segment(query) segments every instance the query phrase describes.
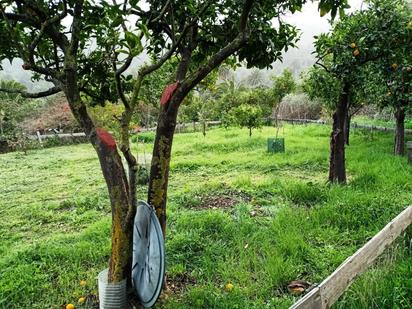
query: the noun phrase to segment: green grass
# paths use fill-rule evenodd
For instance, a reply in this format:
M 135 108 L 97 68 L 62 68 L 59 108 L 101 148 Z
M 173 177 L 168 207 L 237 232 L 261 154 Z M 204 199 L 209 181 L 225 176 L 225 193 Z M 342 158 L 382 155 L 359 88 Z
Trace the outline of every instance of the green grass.
M 266 139 L 275 135 L 275 129 L 266 127 L 249 137 L 247 130 L 217 128 L 209 131 L 205 139 L 200 133 L 177 134 L 175 138 L 170 177 L 167 240 L 167 268 L 172 290 L 159 304 L 161 308 L 286 308 L 298 299 L 287 292 L 286 285 L 291 280 L 300 279 L 319 283 L 412 201 L 412 167 L 407 165 L 406 159 L 392 156 L 392 135 L 385 133 L 354 132 L 347 154 L 348 186 L 327 185 L 329 127 L 316 125 L 300 126 L 286 125 L 280 133 L 285 138 L 286 154 L 270 154 L 266 153 Z M 76 303 L 79 296 L 88 295 L 88 302 L 77 308 L 93 308 L 91 296 L 97 294 L 96 274 L 106 267 L 110 251 L 110 207 L 105 186 L 96 156 L 91 146 L 84 144 L 31 151 L 26 155 L 11 153 L 0 156 L 0 308 L 58 308 L 67 303 Z M 410 245 L 406 236 L 371 270 L 360 278 L 335 307 L 341 308 L 410 308 L 412 297 L 412 257 Z M 206 208 L 204 202 L 217 197 L 235 201 L 224 209 Z M 146 199 L 146 187 L 138 187 L 139 199 Z M 149 144 L 139 146 L 139 153 L 151 153 Z M 224 286 L 229 281 L 235 286 L 232 292 L 225 292 Z M 79 280 L 87 280 L 86 288 L 79 285 Z

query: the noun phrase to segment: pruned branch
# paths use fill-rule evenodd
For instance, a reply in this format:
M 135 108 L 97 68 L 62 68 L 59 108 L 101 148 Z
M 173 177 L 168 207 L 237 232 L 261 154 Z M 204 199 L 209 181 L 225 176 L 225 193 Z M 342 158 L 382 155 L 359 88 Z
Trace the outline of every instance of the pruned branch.
M 62 91 L 60 87 L 53 87 L 49 89 L 44 91 L 34 93 L 30 93 L 25 91 L 19 90 L 14 89 L 0 88 L 0 92 L 10 93 L 14 94 L 18 94 L 25 98 L 40 98 L 50 96 L 59 92 Z

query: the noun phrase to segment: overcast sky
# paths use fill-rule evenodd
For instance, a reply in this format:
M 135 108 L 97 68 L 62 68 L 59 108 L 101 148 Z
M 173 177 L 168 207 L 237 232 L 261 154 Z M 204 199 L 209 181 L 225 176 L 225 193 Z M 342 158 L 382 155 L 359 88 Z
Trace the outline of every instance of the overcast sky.
M 321 33 L 326 32 L 330 29 L 330 25 L 329 21 L 330 17 L 330 13 L 327 16 L 321 17 L 318 11 L 318 3 L 309 2 L 303 6 L 302 12 L 298 12 L 294 14 L 287 14 L 285 19 L 292 24 L 297 26 L 301 31 L 301 40 L 298 45 L 305 49 L 312 45 L 313 41 L 313 36 Z M 361 8 L 363 0 L 348 0 L 351 7 L 348 11 L 353 11 Z

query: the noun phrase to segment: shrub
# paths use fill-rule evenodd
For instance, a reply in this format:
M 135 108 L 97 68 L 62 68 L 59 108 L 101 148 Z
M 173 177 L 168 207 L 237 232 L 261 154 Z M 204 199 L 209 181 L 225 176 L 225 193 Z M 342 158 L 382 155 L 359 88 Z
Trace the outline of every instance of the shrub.
M 249 136 L 252 136 L 252 128 L 260 128 L 262 125 L 262 119 L 263 113 L 261 107 L 245 104 L 243 104 L 238 107 L 234 109 L 232 109 L 231 114 L 233 118 L 234 123 L 239 125 L 241 127 L 247 127 L 249 130 Z
M 322 109 L 321 103 L 318 99 L 311 100 L 307 94 L 301 93 L 296 94 L 288 94 L 282 101 L 280 105 L 279 112 L 279 117 L 285 119 L 312 119 L 316 120 L 320 118 Z

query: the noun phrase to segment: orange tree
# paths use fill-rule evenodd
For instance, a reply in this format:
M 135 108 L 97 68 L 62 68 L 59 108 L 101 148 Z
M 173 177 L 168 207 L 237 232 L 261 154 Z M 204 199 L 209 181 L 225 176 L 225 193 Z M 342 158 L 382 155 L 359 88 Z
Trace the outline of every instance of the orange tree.
M 334 111 L 333 116 L 333 127 L 330 139 L 330 153 L 329 182 L 346 183 L 345 154 L 345 128 L 347 124 L 350 101 L 355 85 L 359 84 L 362 69 L 369 63 L 379 61 L 388 57 L 410 38 L 410 31 L 405 31 L 405 26 L 408 22 L 408 8 L 406 2 L 402 0 L 373 0 L 365 10 L 358 11 L 346 16 L 342 16 L 341 20 L 335 24 L 330 33 L 320 35 L 315 42 L 315 51 L 317 58 L 316 64 L 325 70 L 330 79 L 334 79 L 338 85 L 338 95 L 333 104 Z M 316 79 L 316 75 L 311 76 Z M 323 95 L 327 95 L 324 91 Z
M 387 91 L 386 96 L 383 96 L 380 102 L 382 105 L 390 106 L 393 108 L 396 123 L 395 128 L 394 144 L 393 151 L 395 155 L 404 155 L 405 149 L 405 119 L 408 111 L 412 111 L 412 72 L 411 51 L 412 47 L 411 40 L 409 40 L 409 48 L 405 54 L 405 57 L 401 57 L 398 62 L 393 62 L 389 67 L 384 74 L 384 81 L 387 87 Z
M 299 11 L 306 0 L 280 0 L 275 2 L 267 0 L 228 0 L 212 1 L 202 0 L 154 0 L 149 2 L 134 0 L 125 1 L 59 0 L 54 1 L 38 0 L 1 0 L 0 5 L 0 60 L 20 58 L 24 61 L 22 68 L 34 72 L 34 79 L 43 79 L 53 84 L 50 89 L 37 93 L 19 92 L 24 97 L 42 97 L 63 91 L 74 116 L 89 138 L 98 156 L 109 194 L 112 211 L 112 246 L 109 267 L 109 282 L 118 282 L 130 276 L 130 260 L 132 249 L 132 225 L 136 207 L 136 158 L 131 152 L 129 140 L 130 123 L 138 102 L 141 88 L 146 76 L 160 68 L 172 58 L 178 59 L 173 80 L 165 89 L 160 99 L 160 108 L 149 181 L 148 201 L 155 209 L 165 234 L 167 190 L 172 143 L 179 107 L 191 90 L 224 61 L 243 62 L 249 67 L 270 67 L 273 62 L 281 58 L 281 50 L 293 45 L 297 38 L 297 31 L 294 26 L 284 22 L 282 17 L 285 13 Z M 124 112 L 120 118 L 121 136 L 117 141 L 105 130 L 96 126 L 89 114 L 88 104 L 103 104 L 108 101 L 124 104 Z M 346 0 L 320 0 L 319 5 L 323 13 L 330 11 L 334 16 L 339 8 L 345 5 Z M 133 60 L 146 53 L 153 61 L 140 67 L 135 77 L 126 74 Z M 121 155 L 126 159 L 127 167 L 123 165 Z
M 395 125 L 394 144 L 393 151 L 395 155 L 404 155 L 405 149 L 405 120 L 407 113 L 412 111 L 412 56 L 411 52 L 412 46 L 412 31 L 409 30 L 410 34 L 408 40 L 402 41 L 402 46 L 388 57 L 370 67 L 370 71 L 375 77 L 372 79 L 365 80 L 365 84 L 364 88 L 369 90 L 368 95 L 376 98 L 374 103 L 381 107 L 389 107 L 393 109 L 395 121 Z M 376 92 L 381 95 L 377 98 Z

